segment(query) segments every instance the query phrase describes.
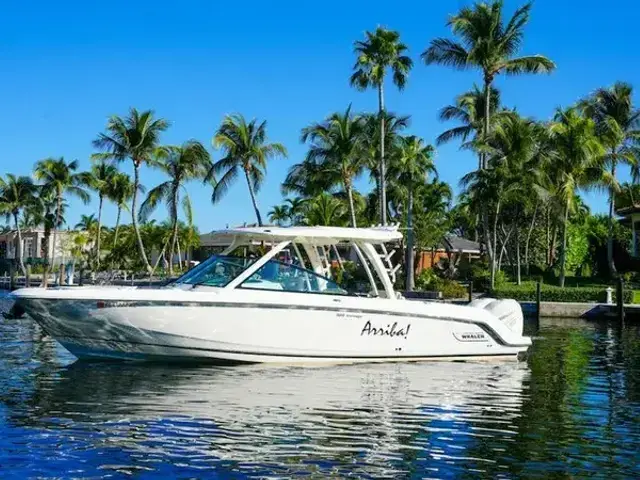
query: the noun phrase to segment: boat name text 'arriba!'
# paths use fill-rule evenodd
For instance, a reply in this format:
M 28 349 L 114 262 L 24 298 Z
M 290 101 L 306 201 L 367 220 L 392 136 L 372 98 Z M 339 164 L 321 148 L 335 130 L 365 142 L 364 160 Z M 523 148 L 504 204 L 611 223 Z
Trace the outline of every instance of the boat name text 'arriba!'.
M 411 324 L 407 324 L 406 327 L 398 328 L 398 323 L 396 322 L 386 325 L 386 328 L 380 327 L 376 327 L 372 326 L 371 322 L 367 321 L 361 331 L 361 336 L 365 335 L 372 336 L 404 337 L 406 339 L 409 333 L 410 328 Z

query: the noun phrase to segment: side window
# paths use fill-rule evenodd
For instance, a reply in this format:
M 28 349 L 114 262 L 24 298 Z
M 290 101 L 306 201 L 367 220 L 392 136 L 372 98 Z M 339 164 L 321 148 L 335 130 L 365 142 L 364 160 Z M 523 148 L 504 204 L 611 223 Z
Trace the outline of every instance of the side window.
M 239 288 L 256 289 L 262 289 L 291 292 L 310 293 L 317 293 L 337 295 L 346 295 L 349 293 L 333 281 L 292 264 L 284 263 L 273 260 L 270 260 L 242 283 Z

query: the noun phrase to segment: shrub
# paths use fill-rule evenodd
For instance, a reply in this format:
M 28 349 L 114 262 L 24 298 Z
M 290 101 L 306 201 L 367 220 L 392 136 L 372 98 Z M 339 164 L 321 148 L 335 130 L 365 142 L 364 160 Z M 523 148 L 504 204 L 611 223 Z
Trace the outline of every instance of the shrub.
M 431 268 L 427 268 L 422 270 L 418 276 L 415 281 L 415 286 L 417 290 L 427 291 L 433 289 L 434 284 L 438 278 L 435 272 Z
M 490 290 L 490 270 L 486 265 L 478 264 L 472 267 L 471 270 L 473 281 L 474 290 L 479 291 L 486 291 Z M 500 287 L 506 283 L 506 274 L 501 270 L 497 270 L 495 277 L 495 287 Z
M 416 279 L 416 289 L 423 291 L 436 291 L 441 292 L 444 298 L 461 298 L 467 295 L 467 288 L 454 280 L 439 277 L 432 269 L 424 269 Z
M 606 286 L 572 287 L 568 287 L 562 288 L 557 286 L 541 284 L 541 301 L 588 303 L 597 302 L 602 303 L 606 301 Z M 492 295 L 498 298 L 509 298 L 521 301 L 536 301 L 536 284 L 532 282 L 524 283 L 520 286 L 514 285 L 507 285 L 496 288 L 492 291 Z M 630 289 L 625 289 L 624 294 L 624 303 L 632 303 L 633 299 L 633 291 Z M 614 287 L 613 296 L 613 301 L 616 302 L 616 292 Z

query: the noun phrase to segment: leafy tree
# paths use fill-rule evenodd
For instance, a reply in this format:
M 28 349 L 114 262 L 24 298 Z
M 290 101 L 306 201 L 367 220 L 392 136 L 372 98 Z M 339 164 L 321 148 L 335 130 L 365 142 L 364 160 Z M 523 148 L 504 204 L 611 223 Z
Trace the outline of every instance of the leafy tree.
M 34 171 L 34 175 L 35 179 L 41 182 L 43 190 L 55 195 L 57 204 L 55 225 L 60 225 L 64 196 L 68 194 L 77 197 L 85 204 L 89 203 L 90 197 L 84 187 L 86 184 L 86 177 L 84 174 L 77 172 L 79 165 L 77 160 L 72 161 L 67 163 L 62 156 L 59 158 L 47 158 L 36 163 Z M 52 249 L 52 255 L 51 262 L 55 263 L 57 239 L 57 228 L 53 230 Z M 48 262 L 45 266 L 45 277 L 48 273 Z
M 22 273 L 26 276 L 26 270 L 23 259 L 22 242 L 22 233 L 19 220 L 20 214 L 29 208 L 36 200 L 36 196 L 38 187 L 34 184 L 30 177 L 24 176 L 17 177 L 12 174 L 7 174 L 6 179 L 0 178 L 0 213 L 4 213 L 7 218 L 8 223 L 12 217 L 18 236 L 17 261 Z
M 330 116 L 322 123 L 313 124 L 303 129 L 301 138 L 303 142 L 311 142 L 305 161 L 319 165 L 323 177 L 340 183 L 347 195 L 352 226 L 357 227 L 356 214 L 353 193 L 353 182 L 362 172 L 365 166 L 359 150 L 364 123 L 362 117 L 351 114 L 351 105 L 343 114 L 335 113 Z
M 279 226 L 283 226 L 286 222 L 290 220 L 290 216 L 289 207 L 286 205 L 277 205 L 272 208 L 272 210 L 268 213 L 269 217 L 269 221 L 275 223 Z
M 257 205 L 256 194 L 260 188 L 264 179 L 268 160 L 278 156 L 287 157 L 286 147 L 279 143 L 267 143 L 266 126 L 266 120 L 259 124 L 255 118 L 248 123 L 243 116 L 237 114 L 225 117 L 213 140 L 214 147 L 223 149 L 224 157 L 213 164 L 207 176 L 207 180 L 219 178 L 213 191 L 212 198 L 213 203 L 218 202 L 237 178 L 240 171 L 244 173 L 251 199 L 259 226 L 264 225 Z
M 169 251 L 169 273 L 173 275 L 173 262 L 178 236 L 178 211 L 181 205 L 189 225 L 193 224 L 193 216 L 191 202 L 186 187 L 186 183 L 193 180 L 202 180 L 206 178 L 212 166 L 210 155 L 200 142 L 192 140 L 185 143 L 181 146 L 168 146 L 159 148 L 156 154 L 156 158 L 152 165 L 165 173 L 170 179 L 150 190 L 140 209 L 139 218 L 144 222 L 155 209 L 160 202 L 166 203 L 170 215 L 172 232 Z
M 84 180 L 86 184 L 98 194 L 99 203 L 98 207 L 97 228 L 97 236 L 95 240 L 95 258 L 94 260 L 96 269 L 100 268 L 101 237 L 102 223 L 102 217 L 103 201 L 108 195 L 113 183 L 115 175 L 118 173 L 117 168 L 102 161 L 92 165 L 90 172 L 86 172 Z
M 372 87 L 378 89 L 378 111 L 380 126 L 380 143 L 379 147 L 380 161 L 379 173 L 380 177 L 380 216 L 383 226 L 387 223 L 385 149 L 385 122 L 384 83 L 387 71 L 391 71 L 394 84 L 401 90 L 405 87 L 409 72 L 413 65 L 412 61 L 406 54 L 408 47 L 400 41 L 399 32 L 380 27 L 373 32 L 366 32 L 364 41 L 356 41 L 353 48 L 357 58 L 350 81 L 352 85 L 361 90 Z
M 413 201 L 416 188 L 425 182 L 428 174 L 438 175 L 433 162 L 434 152 L 433 146 L 424 144 L 423 140 L 415 136 L 410 136 L 401 139 L 398 147 L 394 152 L 389 168 L 389 181 L 394 183 L 399 190 L 405 193 L 407 222 L 407 243 L 405 264 L 406 268 L 406 288 L 410 291 L 414 289 L 414 246 L 413 213 L 414 208 Z
M 616 177 L 616 169 L 619 164 L 629 165 L 635 172 L 639 171 L 640 165 L 640 109 L 635 108 L 632 101 L 633 90 L 630 84 L 618 82 L 610 88 L 601 88 L 597 90 L 580 104 L 585 114 L 595 121 L 597 134 L 606 150 L 605 159 L 613 180 L 609 190 L 609 231 L 607 243 L 607 254 L 610 274 L 613 276 L 617 273 L 613 255 L 613 243 L 615 196 L 621 189 Z
M 150 110 L 140 112 L 134 108 L 131 108 L 127 117 L 112 116 L 108 121 L 105 133 L 101 133 L 93 142 L 94 147 L 100 149 L 103 153 L 94 154 L 92 158 L 98 160 L 111 160 L 119 162 L 131 159 L 134 169 L 134 178 L 131 205 L 132 223 L 142 261 L 149 274 L 153 273 L 147 257 L 137 221 L 137 195 L 140 184 L 140 167 L 152 161 L 157 148 L 159 144 L 160 134 L 170 126 L 166 120 L 154 118 L 154 112 Z
M 348 210 L 343 202 L 334 196 L 328 193 L 324 193 L 307 201 L 304 224 L 313 226 L 317 225 L 324 226 L 345 226 L 348 221 Z

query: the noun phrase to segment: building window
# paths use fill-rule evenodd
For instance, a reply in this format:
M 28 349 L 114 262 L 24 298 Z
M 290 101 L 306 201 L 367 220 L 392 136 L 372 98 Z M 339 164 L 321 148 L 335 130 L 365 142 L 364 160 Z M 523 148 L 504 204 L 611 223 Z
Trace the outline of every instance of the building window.
M 7 245 L 6 241 L 2 240 L 4 241 L 0 241 L 0 258 L 7 258 Z
M 25 252 L 24 254 L 25 258 L 33 258 L 34 256 L 34 243 L 33 238 L 28 238 L 26 239 L 25 240 Z

